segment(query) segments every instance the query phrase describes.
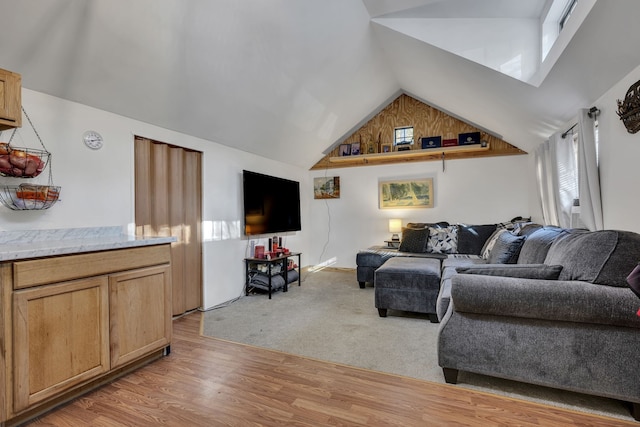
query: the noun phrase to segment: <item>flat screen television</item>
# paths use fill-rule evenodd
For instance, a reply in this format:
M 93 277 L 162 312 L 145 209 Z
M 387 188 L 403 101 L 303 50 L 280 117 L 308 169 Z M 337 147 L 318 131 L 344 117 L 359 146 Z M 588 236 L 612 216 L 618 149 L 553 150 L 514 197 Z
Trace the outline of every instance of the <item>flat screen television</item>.
M 244 235 L 256 235 L 296 231 L 301 230 L 300 203 L 300 195 L 299 182 L 244 170 L 243 171 L 243 195 L 244 217 Z

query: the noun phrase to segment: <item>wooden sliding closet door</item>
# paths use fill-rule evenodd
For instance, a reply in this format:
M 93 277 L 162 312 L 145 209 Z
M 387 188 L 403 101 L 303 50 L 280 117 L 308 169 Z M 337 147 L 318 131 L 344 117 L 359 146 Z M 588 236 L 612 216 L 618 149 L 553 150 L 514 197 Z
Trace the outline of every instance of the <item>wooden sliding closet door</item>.
M 201 307 L 202 281 L 201 232 L 201 153 L 142 138 L 135 137 L 135 206 L 136 234 L 150 236 L 172 236 L 178 239 L 171 247 L 172 259 L 172 296 L 173 316 Z

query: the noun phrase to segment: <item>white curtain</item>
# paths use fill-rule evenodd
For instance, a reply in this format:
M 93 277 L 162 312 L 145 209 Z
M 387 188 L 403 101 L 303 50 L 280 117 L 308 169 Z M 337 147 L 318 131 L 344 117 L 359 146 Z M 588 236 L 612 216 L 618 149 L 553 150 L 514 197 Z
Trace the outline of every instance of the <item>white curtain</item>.
M 539 199 L 541 203 L 545 224 L 556 225 L 561 227 L 570 228 L 572 224 L 571 217 L 573 202 L 577 197 L 578 190 L 577 179 L 577 168 L 575 151 L 571 136 L 562 139 L 562 134 L 558 132 L 550 137 L 550 139 L 539 146 L 536 151 L 536 165 L 539 188 Z
M 537 176 L 539 201 L 542 207 L 543 221 L 546 224 L 558 224 L 559 222 L 555 201 L 554 191 L 551 178 L 552 174 L 552 165 L 550 151 L 550 142 L 546 141 L 539 146 L 535 152 L 536 172 Z
M 580 219 L 585 226 L 590 230 L 600 230 L 604 229 L 603 217 L 601 199 L 596 142 L 595 129 L 595 118 L 589 117 L 589 109 L 580 109 L 578 116 L 578 175 L 580 206 Z

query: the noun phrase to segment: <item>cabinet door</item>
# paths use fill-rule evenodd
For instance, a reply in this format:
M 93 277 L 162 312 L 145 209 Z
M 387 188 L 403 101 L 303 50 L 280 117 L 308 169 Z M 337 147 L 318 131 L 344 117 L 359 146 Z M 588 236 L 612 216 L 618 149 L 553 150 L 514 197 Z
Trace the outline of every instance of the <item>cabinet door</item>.
M 21 126 L 22 117 L 21 102 L 21 77 L 19 74 L 0 69 L 0 130 Z
M 13 298 L 14 306 L 14 409 L 16 413 L 36 403 L 108 371 L 110 367 L 109 357 L 108 286 L 107 275 L 92 278 L 31 288 L 14 292 Z
M 141 357 L 155 350 L 168 346 L 171 339 L 171 268 L 167 265 L 142 269 L 109 275 L 111 363 L 112 369 Z

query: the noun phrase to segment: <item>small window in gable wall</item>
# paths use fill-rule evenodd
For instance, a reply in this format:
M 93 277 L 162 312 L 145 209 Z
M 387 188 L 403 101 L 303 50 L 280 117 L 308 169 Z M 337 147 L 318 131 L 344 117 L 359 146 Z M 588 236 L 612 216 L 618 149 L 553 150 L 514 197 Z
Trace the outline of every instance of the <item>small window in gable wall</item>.
M 414 143 L 413 127 L 397 127 L 394 131 L 394 146 L 410 145 Z

